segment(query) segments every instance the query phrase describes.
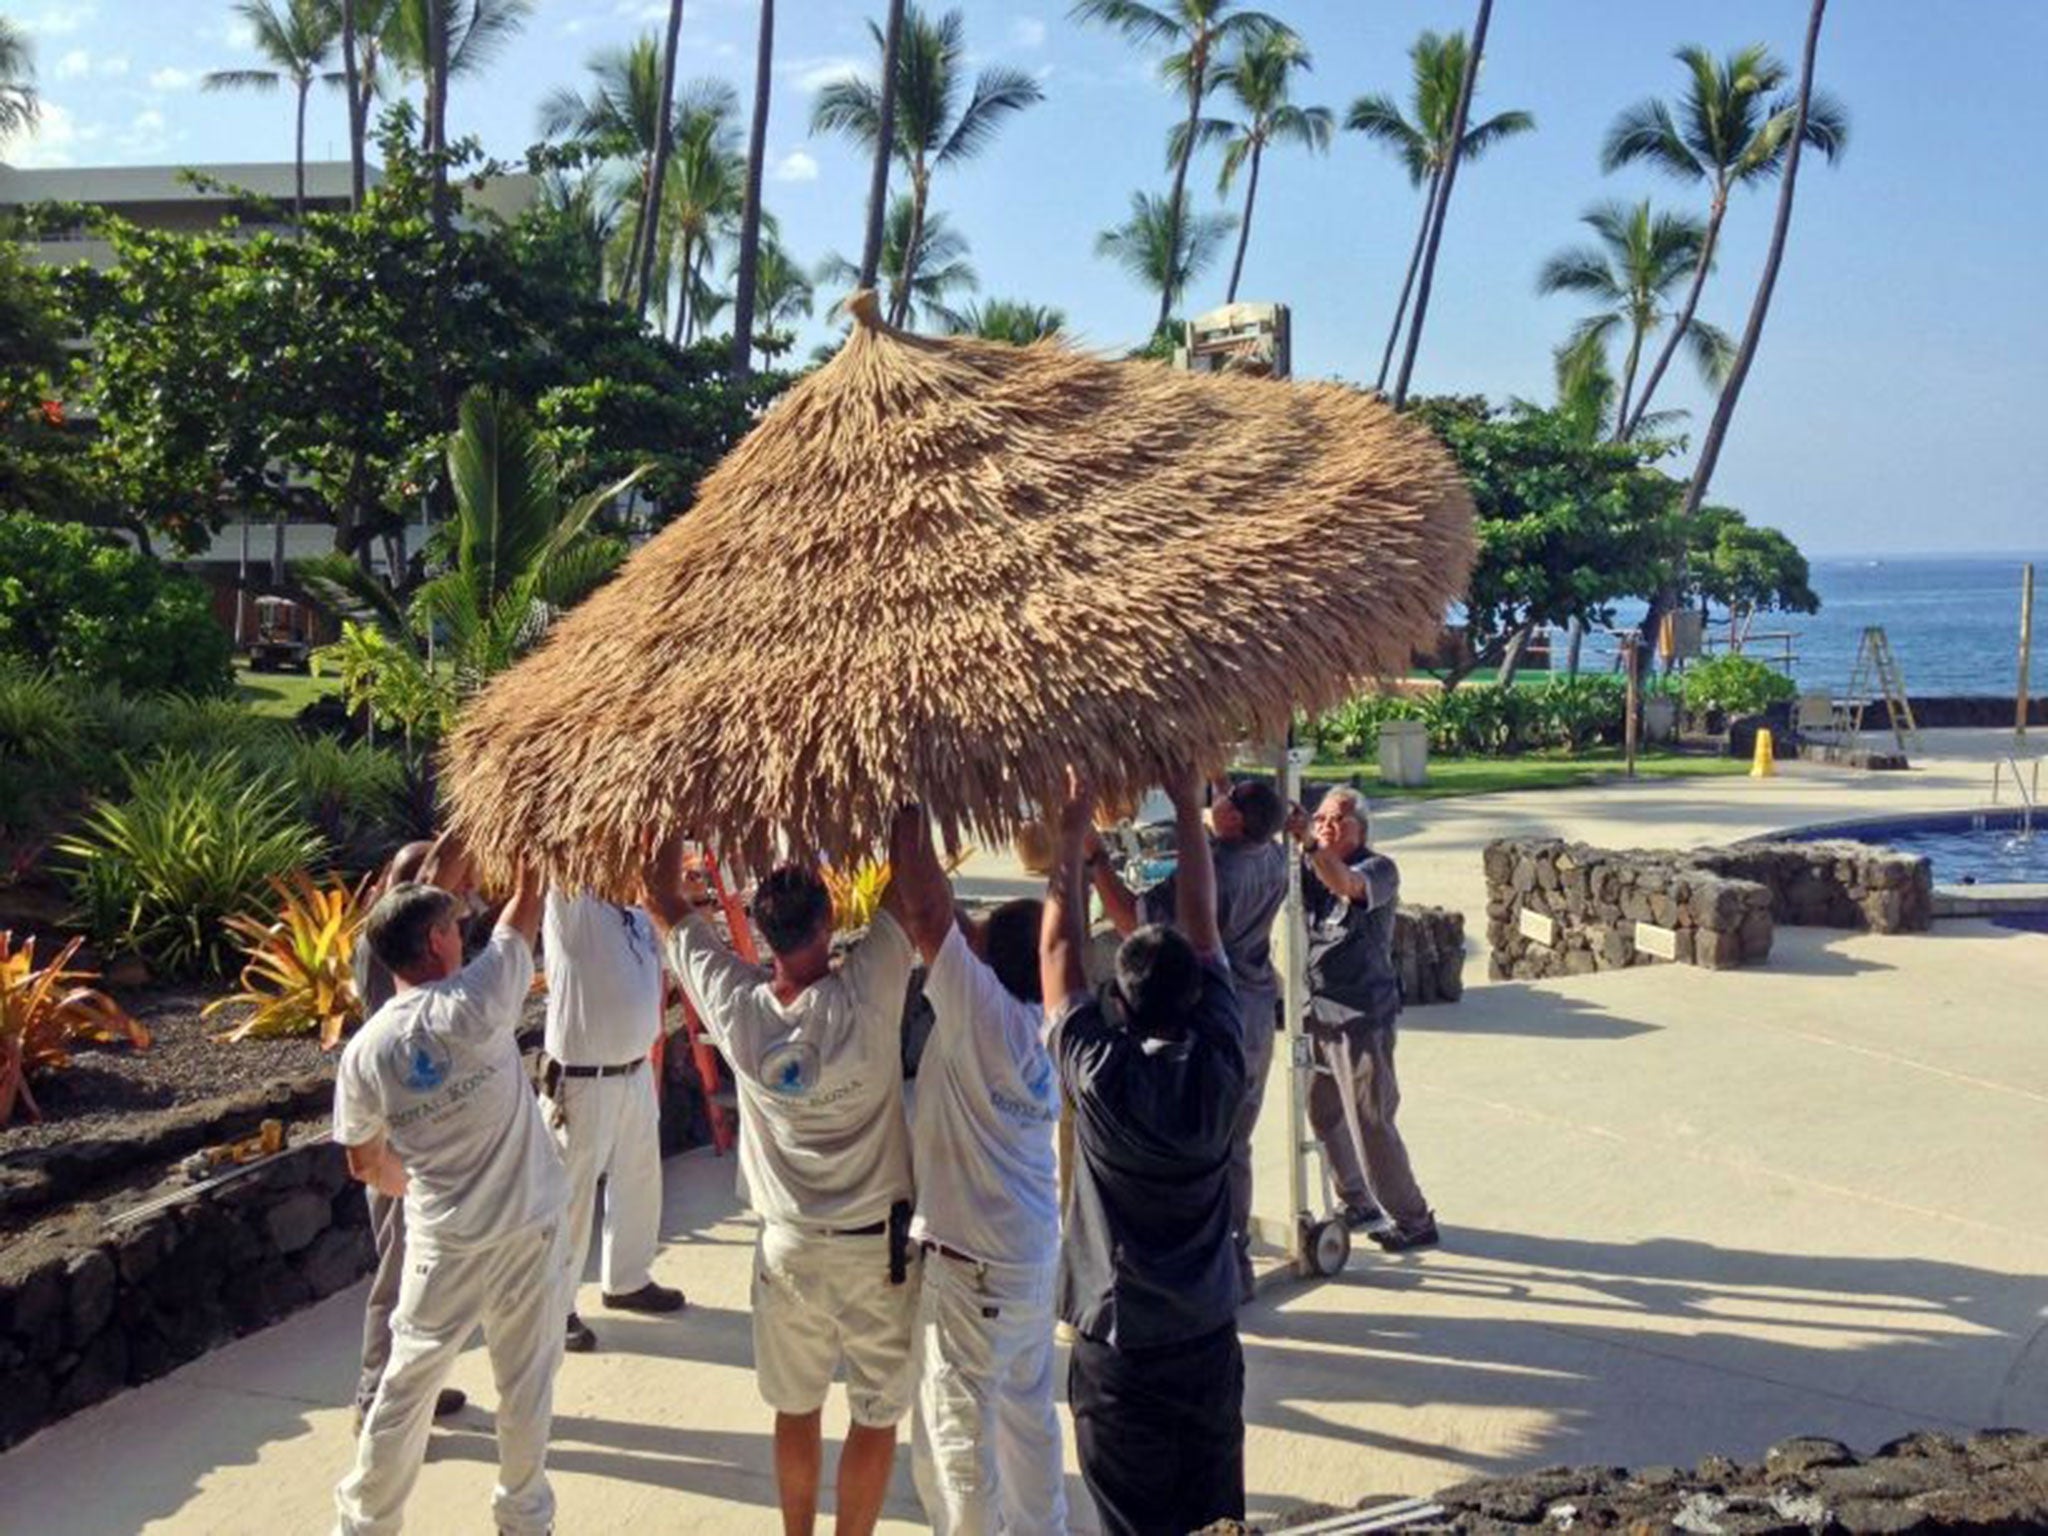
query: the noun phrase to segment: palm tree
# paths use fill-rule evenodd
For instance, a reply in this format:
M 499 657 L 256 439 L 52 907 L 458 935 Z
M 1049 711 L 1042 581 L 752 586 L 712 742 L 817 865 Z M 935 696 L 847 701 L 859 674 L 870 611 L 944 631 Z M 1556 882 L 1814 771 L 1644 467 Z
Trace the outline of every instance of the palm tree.
M 1166 83 L 1182 90 L 1188 106 L 1183 128 L 1168 150 L 1174 180 L 1164 208 L 1167 225 L 1160 246 L 1161 251 L 1186 249 L 1196 243 L 1186 230 L 1185 183 L 1205 99 L 1215 83 L 1213 68 L 1225 48 L 1245 49 L 1273 36 L 1294 37 L 1290 28 L 1263 12 L 1235 10 L 1236 0 L 1168 0 L 1158 7 L 1133 0 L 1076 0 L 1069 13 L 1075 20 L 1099 22 L 1113 28 L 1140 46 L 1172 49 L 1161 65 Z M 1161 306 L 1154 327 L 1154 335 L 1164 329 L 1177 288 L 1161 284 Z
M 657 134 L 647 182 L 643 190 L 642 227 L 644 232 L 658 230 L 661 204 L 666 198 L 666 175 L 673 144 L 673 124 L 668 114 L 657 114 Z M 671 0 L 664 43 L 658 100 L 673 101 L 684 0 Z M 643 237 L 631 275 L 636 288 L 639 314 L 644 318 L 648 306 L 655 256 L 655 239 Z
M 962 327 L 962 316 L 951 304 L 957 294 L 978 290 L 979 278 L 967 259 L 968 241 L 952 230 L 943 213 L 929 210 L 918 227 L 910 196 L 899 193 L 890 206 L 877 273 L 893 294 L 907 271 L 912 274 L 906 285 L 911 298 L 909 318 L 943 331 L 958 332 Z M 851 286 L 858 280 L 858 267 L 838 254 L 828 254 L 815 273 L 819 283 Z M 915 228 L 916 248 L 910 246 Z
M 697 301 L 717 238 L 736 231 L 743 212 L 746 171 L 744 157 L 738 152 L 735 123 L 738 107 L 736 92 L 723 81 L 707 80 L 694 83 L 676 108 L 675 150 L 667 173 L 661 225 L 655 238 L 664 256 L 659 289 L 666 294 L 670 268 L 682 275 L 674 322 L 677 343 L 686 342 L 698 326 Z
M 332 56 L 339 32 L 339 17 L 329 0 L 285 0 L 281 11 L 269 0 L 242 0 L 234 8 L 253 31 L 256 50 L 268 61 L 269 68 L 221 70 L 206 74 L 203 84 L 205 90 L 248 89 L 269 93 L 289 79 L 296 91 L 294 219 L 303 224 L 305 199 L 305 128 L 307 97 L 314 82 L 321 78 Z
M 736 380 L 745 380 L 752 372 L 753 327 L 763 215 L 762 189 L 771 98 L 774 45 L 774 0 L 761 0 L 753 107 L 748 142 L 744 200 L 737 263 L 730 375 Z
M 754 340 L 755 350 L 770 360 L 789 350 L 795 344 L 794 323 L 813 314 L 815 299 L 813 282 L 778 240 L 763 237 L 756 272 L 756 317 L 759 324 Z
M 938 168 L 968 160 L 988 146 L 1001 119 L 1043 99 L 1042 89 L 1032 77 L 1013 69 L 993 67 L 980 72 L 964 102 L 960 100 L 967 52 L 961 13 L 949 10 L 935 22 L 914 4 L 906 7 L 897 60 L 893 108 L 894 152 L 908 173 L 913 227 L 906 247 L 914 253 L 923 247 L 916 228 L 928 207 L 932 175 Z M 881 90 L 874 81 L 844 78 L 827 84 L 813 105 L 811 132 L 842 132 L 855 143 L 872 149 L 882 138 Z M 899 275 L 899 284 L 890 293 L 885 317 L 892 326 L 905 325 L 915 267 Z M 876 48 L 886 56 L 887 38 L 870 24 Z
M 34 80 L 33 46 L 26 34 L 12 21 L 0 16 L 0 143 L 23 131 L 34 127 L 40 118 L 40 103 Z
M 359 28 L 360 0 L 338 0 L 338 28 L 343 67 L 340 80 L 345 92 L 350 152 L 350 207 L 359 210 L 366 195 L 366 167 L 364 114 L 366 107 L 361 90 L 362 40 Z
M 1274 33 L 1250 44 L 1216 72 L 1215 86 L 1232 94 L 1242 110 L 1243 121 L 1203 118 L 1196 131 L 1203 141 L 1221 141 L 1225 147 L 1218 182 L 1219 194 L 1227 195 L 1240 169 L 1248 170 L 1247 187 L 1226 301 L 1236 302 L 1257 196 L 1263 153 L 1271 145 L 1291 143 L 1314 152 L 1327 152 L 1334 132 L 1334 117 L 1328 108 L 1295 106 L 1289 99 L 1290 75 L 1313 68 L 1309 53 L 1298 38 Z M 1175 129 L 1174 148 L 1178 151 L 1184 126 Z
M 1187 220 L 1177 218 L 1169 200 L 1141 192 L 1131 194 L 1131 215 L 1123 224 L 1097 234 L 1095 254 L 1112 259 L 1131 276 L 1160 295 L 1160 316 L 1153 333 L 1155 339 L 1165 330 L 1165 319 L 1184 296 L 1187 286 L 1212 264 L 1236 222 L 1228 214 L 1203 214 Z
M 1755 355 L 1787 244 L 1802 146 L 1809 140 L 1814 98 L 1813 83 L 1816 53 L 1827 0 L 1812 0 L 1792 121 L 1785 132 L 1786 148 L 1777 208 L 1769 250 L 1742 339 L 1729 369 L 1686 494 L 1683 512 L 1688 518 L 1700 508 L 1714 470 L 1739 396 Z
M 1760 184 L 1779 174 L 1786 161 L 1796 113 L 1795 104 L 1782 98 L 1787 70 L 1763 45 L 1752 45 L 1718 62 L 1704 48 L 1689 44 L 1675 54 L 1690 76 L 1675 111 L 1660 100 L 1647 100 L 1626 110 L 1615 121 L 1603 146 L 1602 167 L 1609 171 L 1642 161 L 1680 180 L 1709 187 L 1705 234 L 1680 315 L 1687 321 L 1696 310 L 1716 252 L 1731 188 Z M 1833 162 L 1845 149 L 1849 128 L 1843 107 L 1822 93 L 1810 100 L 1801 139 Z M 1634 407 L 1636 417 L 1646 411 L 1683 333 L 1675 329 L 1653 364 Z M 1626 420 L 1621 435 L 1633 435 L 1637 421 Z
M 664 133 L 673 131 L 673 103 L 662 94 L 662 56 L 652 35 L 646 35 L 626 46 L 604 49 L 590 56 L 585 67 L 593 82 L 587 93 L 560 85 L 543 98 L 536 117 L 542 138 L 570 138 L 598 156 L 630 162 L 636 208 L 616 290 L 622 301 L 629 298 L 636 274 L 636 255 L 645 245 L 647 206 L 645 200 L 657 147 Z
M 1056 308 L 1021 301 L 997 298 L 969 306 L 960 316 L 959 334 L 1021 346 L 1054 337 L 1065 329 L 1065 314 Z
M 1648 198 L 1632 206 L 1609 202 L 1590 210 L 1581 220 L 1600 238 L 1598 247 L 1575 247 L 1552 256 L 1541 269 L 1536 286 L 1541 294 L 1565 292 L 1588 296 L 1606 307 L 1576 327 L 1571 345 L 1598 344 L 1602 349 L 1617 327 L 1626 327 L 1628 342 L 1613 413 L 1615 440 L 1622 440 L 1636 415 L 1630 411 L 1635 381 L 1646 343 L 1668 319 L 1679 339 L 1691 347 L 1703 377 L 1711 384 L 1720 380 L 1732 349 L 1727 335 L 1696 317 L 1673 318 L 1668 299 L 1694 268 L 1706 234 L 1702 222 L 1683 213 L 1654 213 Z
M 898 79 L 898 61 L 907 0 L 890 0 L 883 46 L 881 76 L 877 114 L 879 130 L 870 149 L 870 180 L 863 251 L 857 284 L 860 289 L 872 291 L 879 266 L 888 199 L 889 168 L 895 141 L 895 96 Z
M 1383 392 L 1430 230 L 1438 182 L 1451 154 L 1453 124 L 1466 64 L 1466 39 L 1461 31 L 1444 36 L 1425 30 L 1410 48 L 1413 77 L 1411 100 L 1412 121 L 1387 94 L 1363 95 L 1352 104 L 1344 126 L 1382 142 L 1403 161 L 1413 187 L 1427 188 L 1418 230 L 1375 385 Z M 1476 159 L 1500 141 L 1535 128 L 1534 117 L 1526 111 L 1511 109 L 1467 129 L 1459 146 L 1460 160 Z

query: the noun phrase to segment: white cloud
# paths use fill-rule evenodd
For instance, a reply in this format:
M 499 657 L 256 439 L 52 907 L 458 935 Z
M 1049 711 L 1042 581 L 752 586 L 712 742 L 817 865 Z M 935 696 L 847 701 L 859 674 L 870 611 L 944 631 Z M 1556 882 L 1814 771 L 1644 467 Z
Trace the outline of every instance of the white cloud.
M 1021 49 L 1036 49 L 1045 45 L 1048 33 L 1047 25 L 1040 19 L 1033 17 L 1020 17 L 1011 22 L 1010 39 L 1013 45 Z
M 104 78 L 124 76 L 130 68 L 130 60 L 124 55 L 114 55 L 95 60 L 86 49 L 71 49 L 61 56 L 52 70 L 56 79 L 73 79 L 94 75 Z
M 802 149 L 792 151 L 774 164 L 770 174 L 772 179 L 778 182 L 789 183 L 813 182 L 819 178 L 820 168 L 816 159 Z
M 75 164 L 78 152 L 104 136 L 104 129 L 97 125 L 81 125 L 61 103 L 46 97 L 42 100 L 38 122 L 24 137 L 10 144 L 8 158 L 10 162 L 23 168 L 67 167 Z
M 97 5 L 87 0 L 57 0 L 37 13 L 25 18 L 22 24 L 28 32 L 44 36 L 66 35 L 77 32 L 96 19 Z
M 198 76 L 192 72 L 174 67 L 164 67 L 152 72 L 148 78 L 150 90 L 157 92 L 174 92 L 189 89 L 198 83 Z
M 865 72 L 864 61 L 845 56 L 834 56 L 791 60 L 784 68 L 794 73 L 798 87 L 806 93 L 815 92 L 829 84 L 851 78 L 861 78 Z

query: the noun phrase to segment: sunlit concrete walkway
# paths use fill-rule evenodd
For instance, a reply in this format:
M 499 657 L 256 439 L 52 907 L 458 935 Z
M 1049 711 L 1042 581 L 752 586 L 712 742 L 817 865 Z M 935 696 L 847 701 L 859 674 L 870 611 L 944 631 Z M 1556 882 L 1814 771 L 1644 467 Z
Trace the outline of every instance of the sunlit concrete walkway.
M 2039 1217 L 2048 1153 L 2048 938 L 1970 922 L 1898 939 L 1782 931 L 1768 968 L 1722 974 L 1665 966 L 1543 984 L 1475 986 L 1460 1006 L 1409 1014 L 1403 1034 L 1404 1127 L 1446 1235 L 1442 1250 L 1406 1260 L 1362 1256 L 1336 1281 L 1273 1289 L 1246 1312 L 1248 1473 L 1255 1515 L 1556 1461 L 1689 1462 L 1712 1450 L 1748 1455 L 1790 1432 L 1831 1433 L 1866 1447 L 1912 1426 L 2048 1425 L 2048 1228 Z M 350 1450 L 347 1409 L 361 1301 L 360 1287 L 0 1455 L 0 1528 L 62 1533 L 319 1531 Z M 564 1363 L 554 1457 L 562 1532 L 775 1530 L 767 1414 L 752 1391 L 746 1312 L 749 1229 L 731 1197 L 731 1163 L 696 1154 L 670 1163 L 662 1278 L 689 1290 L 692 1308 L 678 1320 L 612 1319 L 584 1294 L 605 1350 Z M 1789 773 L 1775 781 L 1697 780 L 1389 808 L 1378 834 L 1404 860 L 1411 895 L 1480 912 L 1476 848 L 1492 835 L 1548 831 L 1629 845 L 1683 844 L 1811 821 L 1982 802 L 1994 736 L 1944 739 L 1912 776 Z M 488 1364 L 472 1350 L 455 1378 L 477 1400 L 456 1426 L 437 1431 L 410 1528 L 428 1532 L 487 1529 L 491 1460 Z M 919 1523 L 905 1470 L 890 1504 L 893 1531 Z M 1079 1529 L 1092 1529 L 1086 1497 L 1072 1484 Z

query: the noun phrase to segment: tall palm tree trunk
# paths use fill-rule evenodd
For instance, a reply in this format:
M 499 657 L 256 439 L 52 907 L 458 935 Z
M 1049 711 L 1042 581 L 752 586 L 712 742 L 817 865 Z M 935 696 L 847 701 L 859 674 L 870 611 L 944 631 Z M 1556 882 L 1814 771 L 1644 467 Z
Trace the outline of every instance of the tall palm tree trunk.
M 891 0 L 884 42 L 876 143 L 871 171 L 865 237 L 857 287 L 871 291 L 876 284 L 885 226 L 889 167 L 894 151 L 894 118 L 897 65 L 906 0 Z
M 446 116 L 449 69 L 449 44 L 446 12 L 436 0 L 426 3 L 428 58 L 425 133 L 431 158 L 432 212 L 436 236 L 446 240 L 451 218 L 446 150 Z
M 642 231 L 636 271 L 638 313 L 644 321 L 649 303 L 661 208 L 672 144 L 672 110 L 679 45 L 679 34 L 683 16 L 683 0 L 671 0 L 663 59 L 654 151 L 641 213 Z
M 295 180 L 294 215 L 297 238 L 303 238 L 305 211 L 305 132 L 307 101 L 311 83 L 311 77 L 303 77 L 297 83 L 295 135 Z
M 1642 347 L 1646 332 L 1642 325 L 1632 326 L 1631 340 L 1616 401 L 1616 419 L 1620 420 L 1627 417 L 1635 378 L 1639 367 Z
M 1400 295 L 1395 316 L 1388 335 L 1374 390 L 1383 394 L 1395 351 L 1399 341 L 1432 222 L 1436 197 L 1441 180 L 1441 168 L 1430 176 L 1416 239 Z
M 893 286 L 887 318 L 889 324 L 899 329 L 907 326 L 917 267 L 922 248 L 922 239 L 928 204 L 929 174 L 921 164 L 912 168 L 912 212 L 905 248 L 901 255 L 897 280 Z
M 1156 337 L 1164 328 L 1169 318 L 1175 296 L 1177 271 L 1182 251 L 1182 234 L 1185 216 L 1185 186 L 1200 117 L 1202 90 L 1201 69 L 1190 71 L 1188 86 L 1189 112 L 1180 155 L 1177 157 L 1174 177 L 1168 203 L 1168 240 L 1166 281 L 1162 285 L 1159 309 L 1152 334 Z
M 686 344 L 690 331 L 689 316 L 693 301 L 691 275 L 693 260 L 693 237 L 686 232 L 680 248 L 678 265 L 681 271 L 673 323 L 672 340 L 677 347 Z
M 1686 298 L 1635 402 L 1633 412 L 1623 408 L 1617 412 L 1614 440 L 1620 442 L 1632 438 L 1648 410 L 1650 401 L 1682 342 L 1695 316 L 1711 266 L 1720 228 L 1726 209 L 1726 188 L 1719 188 L 1716 193 L 1705 234 Z
M 1453 121 L 1449 150 L 1443 166 L 1415 298 L 1415 306 L 1401 368 L 1396 381 L 1393 403 L 1398 410 L 1404 405 L 1426 317 L 1436 261 L 1455 181 L 1492 7 L 1492 0 L 1481 0 Z
M 1787 244 L 1813 82 L 1816 53 L 1827 0 L 1812 0 L 1804 49 L 1795 117 L 1790 133 L 1772 236 L 1766 262 L 1741 342 L 1726 379 L 1685 498 L 1683 513 L 1688 517 L 1697 512 L 1704 499 L 1746 377 L 1753 362 Z
M 737 271 L 730 373 L 736 381 L 749 377 L 752 370 L 753 324 L 759 260 L 763 171 L 772 84 L 774 25 L 774 0 L 761 0 L 755 88 Z
M 366 192 L 366 175 L 363 114 L 359 99 L 360 71 L 356 24 L 356 0 L 340 0 L 341 42 L 344 70 L 344 81 L 347 104 L 350 157 L 351 209 L 360 209 Z
M 617 285 L 615 297 L 622 306 L 633 303 L 636 276 L 639 269 L 639 256 L 646 234 L 646 221 L 648 205 L 646 187 L 651 166 L 642 161 L 643 196 L 634 203 L 633 222 L 630 227 L 627 257 Z
M 1249 169 L 1246 198 L 1240 225 L 1239 236 L 1225 303 L 1235 304 L 1237 297 L 1257 195 L 1263 144 L 1254 143 Z

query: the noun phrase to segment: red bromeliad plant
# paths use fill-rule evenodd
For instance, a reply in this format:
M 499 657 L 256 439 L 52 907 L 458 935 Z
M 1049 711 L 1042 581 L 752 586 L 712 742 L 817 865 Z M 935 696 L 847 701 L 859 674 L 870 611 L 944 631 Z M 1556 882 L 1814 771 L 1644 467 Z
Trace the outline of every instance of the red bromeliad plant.
M 52 962 L 40 968 L 35 965 L 33 938 L 16 948 L 11 931 L 0 931 L 0 1127 L 10 1122 L 18 1099 L 31 1119 L 42 1118 L 27 1081 L 32 1073 L 68 1065 L 70 1045 L 127 1043 L 138 1049 L 150 1045 L 148 1030 L 104 993 L 79 983 L 97 979 L 97 972 L 66 968 L 83 941 L 75 937 Z

